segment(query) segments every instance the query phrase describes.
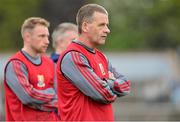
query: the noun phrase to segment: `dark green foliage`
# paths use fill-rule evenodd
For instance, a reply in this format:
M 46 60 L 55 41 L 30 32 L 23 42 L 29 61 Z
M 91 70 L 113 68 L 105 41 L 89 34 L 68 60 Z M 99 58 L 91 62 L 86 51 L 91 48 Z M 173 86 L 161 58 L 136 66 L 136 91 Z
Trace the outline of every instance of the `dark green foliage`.
M 0 0 L 0 50 L 8 51 L 17 49 L 21 47 L 22 47 L 22 42 L 23 44 L 20 33 L 21 25 L 26 18 L 32 16 L 39 16 L 38 11 L 38 6 L 40 2 L 39 0 Z
M 4 0 L 0 0 L 0 52 L 4 50 L 5 51 L 19 49 L 22 45 L 22 41 L 20 33 L 20 28 L 22 23 L 27 17 L 34 16 L 39 16 L 44 17 L 50 21 L 51 25 L 50 32 L 52 31 L 55 26 L 61 22 L 67 21 L 71 22 L 75 22 L 75 14 L 80 6 L 86 3 L 90 3 L 94 2 L 104 6 L 109 12 L 111 33 L 108 38 L 106 45 L 101 48 L 112 51 L 113 50 L 144 50 L 148 49 L 152 50 L 156 49 L 177 48 L 180 44 L 180 0 L 95 0 L 83 1 L 77 0 L 78 5 L 71 1 L 63 0 Z
M 144 49 L 155 49 L 176 48 L 179 44 L 180 46 L 180 34 L 178 34 L 180 31 L 180 1 L 178 0 L 113 0 L 107 1 L 99 0 L 95 0 L 95 3 L 102 5 L 108 9 L 110 18 L 110 23 L 111 33 L 108 39 L 105 49 L 108 50 L 121 50 Z

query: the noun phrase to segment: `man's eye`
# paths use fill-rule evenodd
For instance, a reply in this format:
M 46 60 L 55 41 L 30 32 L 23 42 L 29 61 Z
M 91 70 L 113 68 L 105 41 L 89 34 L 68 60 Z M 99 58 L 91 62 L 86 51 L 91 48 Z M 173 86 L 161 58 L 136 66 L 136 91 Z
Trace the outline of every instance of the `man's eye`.
M 40 35 L 40 37 L 46 37 L 46 35 Z
M 99 26 L 101 27 L 105 25 L 106 24 L 100 24 Z

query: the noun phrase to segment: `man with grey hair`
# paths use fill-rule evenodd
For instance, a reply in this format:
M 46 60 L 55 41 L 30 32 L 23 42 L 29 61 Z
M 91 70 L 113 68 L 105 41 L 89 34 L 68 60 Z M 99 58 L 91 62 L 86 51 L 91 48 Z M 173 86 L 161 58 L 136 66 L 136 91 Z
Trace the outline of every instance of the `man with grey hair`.
M 56 63 L 58 60 L 60 53 L 65 50 L 67 46 L 71 43 L 71 41 L 77 38 L 78 34 L 78 30 L 76 25 L 72 23 L 69 23 L 65 22 L 67 23 L 62 23 L 57 26 L 54 30 L 52 34 L 52 45 L 54 49 L 54 51 L 51 55 L 51 59 Z
M 130 81 L 124 76 L 116 71 L 107 58 L 101 51 L 97 49 L 97 46 L 102 45 L 105 43 L 107 36 L 110 32 L 108 26 L 109 24 L 108 13 L 105 8 L 99 5 L 95 4 L 88 4 L 81 7 L 78 12 L 76 18 L 77 23 L 78 27 L 79 37 L 69 45 L 67 49 L 61 55 L 58 61 L 57 66 L 57 81 L 58 107 L 58 111 L 61 117 L 61 121 L 113 121 L 114 119 L 112 107 L 112 103 L 116 100 L 117 97 L 121 97 L 129 94 L 130 90 Z

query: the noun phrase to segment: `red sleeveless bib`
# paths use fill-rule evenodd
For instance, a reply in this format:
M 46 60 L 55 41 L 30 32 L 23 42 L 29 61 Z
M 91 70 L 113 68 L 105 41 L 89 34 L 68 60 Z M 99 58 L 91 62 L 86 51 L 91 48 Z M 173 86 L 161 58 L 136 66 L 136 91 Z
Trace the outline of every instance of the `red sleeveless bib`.
M 92 53 L 87 50 L 82 46 L 76 43 L 71 43 L 68 47 L 66 51 L 62 53 L 59 60 L 57 64 L 57 68 L 58 88 L 58 106 L 59 106 L 58 110 L 60 114 L 62 120 L 89 120 L 93 121 L 97 120 L 101 121 L 102 120 L 110 121 L 114 120 L 112 106 L 111 104 L 103 104 L 93 100 L 89 97 L 85 95 L 77 88 L 67 79 L 64 76 L 61 70 L 61 62 L 64 55 L 71 51 L 75 51 L 79 52 L 84 55 L 87 59 L 90 65 L 94 71 L 101 79 L 108 78 L 108 63 L 105 56 L 99 51 L 96 48 L 96 53 Z
M 22 103 L 15 94 L 10 88 L 7 84 L 6 79 L 4 80 L 5 86 L 5 96 L 6 102 L 5 100 L 6 107 L 5 105 L 6 111 L 6 120 L 9 121 L 19 120 L 20 121 L 38 121 L 36 120 L 45 121 L 50 121 L 57 120 L 55 113 L 51 112 L 45 112 L 38 110 L 33 109 L 23 104 Z M 22 62 L 26 67 L 28 71 L 29 82 L 33 85 L 33 87 L 39 90 L 43 90 L 48 88 L 52 88 L 54 83 L 54 68 L 53 63 L 49 58 L 45 56 L 41 56 L 41 64 L 37 65 L 36 65 L 31 62 L 25 57 L 21 51 L 20 51 L 15 54 L 15 55 L 11 57 L 6 66 L 7 66 L 10 61 L 14 60 L 18 60 Z

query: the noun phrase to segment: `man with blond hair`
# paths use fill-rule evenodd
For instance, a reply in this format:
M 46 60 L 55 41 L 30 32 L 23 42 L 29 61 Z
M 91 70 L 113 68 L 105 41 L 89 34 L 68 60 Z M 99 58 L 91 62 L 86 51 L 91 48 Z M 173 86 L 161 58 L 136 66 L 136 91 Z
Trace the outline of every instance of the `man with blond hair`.
M 44 54 L 46 51 L 49 44 L 49 39 L 48 41 L 49 33 L 48 29 L 49 25 L 49 22 L 43 18 L 37 17 L 31 17 L 26 19 L 23 24 L 21 28 L 21 33 L 24 45 L 22 49 L 12 56 L 7 63 L 5 69 L 4 79 L 5 89 L 5 100 L 6 120 L 9 121 L 51 121 L 58 120 L 57 113 L 57 96 L 54 87 L 54 66 L 52 61 L 46 56 Z
M 76 25 L 72 23 L 66 22 L 59 24 L 54 30 L 52 34 L 52 45 L 54 49 L 54 51 L 51 55 L 51 59 L 52 59 L 54 63 L 57 63 L 59 56 L 67 47 L 72 41 L 73 40 L 77 38 L 78 36 L 78 30 Z

